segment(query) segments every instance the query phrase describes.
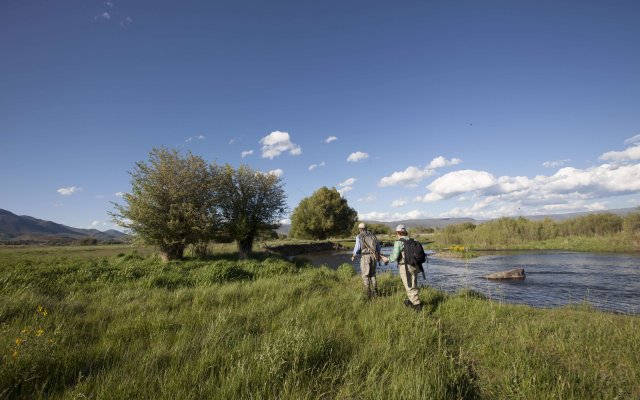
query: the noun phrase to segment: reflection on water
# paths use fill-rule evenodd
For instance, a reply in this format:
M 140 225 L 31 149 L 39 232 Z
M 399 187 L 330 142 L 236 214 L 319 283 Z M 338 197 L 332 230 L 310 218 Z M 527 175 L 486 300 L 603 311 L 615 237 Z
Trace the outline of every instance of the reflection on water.
M 624 313 L 640 314 L 640 254 L 585 253 L 544 251 L 546 252 L 504 252 L 489 254 L 469 260 L 447 259 L 429 256 L 429 262 L 425 266 L 427 278 L 419 277 L 419 283 L 448 292 L 455 292 L 464 288 L 478 291 L 493 299 L 511 303 L 520 303 L 540 307 L 549 307 L 586 301 L 599 309 Z M 316 265 L 324 264 L 334 268 L 345 262 L 350 263 L 350 251 L 335 251 L 306 255 Z M 526 279 L 522 281 L 489 281 L 482 278 L 484 275 L 514 268 L 525 268 Z M 380 266 L 378 272 L 387 271 L 397 275 L 397 265 Z M 390 254 L 392 248 L 383 248 L 383 254 Z M 353 264 L 359 271 L 359 263 L 357 258 Z

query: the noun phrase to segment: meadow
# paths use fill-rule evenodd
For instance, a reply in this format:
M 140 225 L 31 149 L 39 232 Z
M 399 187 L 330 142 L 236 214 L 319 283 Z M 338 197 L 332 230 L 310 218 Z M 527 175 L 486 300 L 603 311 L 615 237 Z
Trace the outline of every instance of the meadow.
M 210 259 L 162 263 L 150 249 L 121 246 L 99 246 L 88 248 L 0 248 L 0 399 L 112 398 L 213 399 L 608 399 L 640 398 L 640 317 L 599 312 L 584 305 L 547 309 L 493 302 L 471 291 L 449 295 L 426 287 L 419 294 L 426 307 L 419 314 L 403 306 L 404 292 L 399 278 L 387 274 L 379 277 L 381 296 L 371 301 L 362 296 L 360 279 L 348 263 L 335 270 L 308 265 L 303 259 L 284 260 L 259 253 L 251 260 L 238 261 L 232 247 L 221 246 Z

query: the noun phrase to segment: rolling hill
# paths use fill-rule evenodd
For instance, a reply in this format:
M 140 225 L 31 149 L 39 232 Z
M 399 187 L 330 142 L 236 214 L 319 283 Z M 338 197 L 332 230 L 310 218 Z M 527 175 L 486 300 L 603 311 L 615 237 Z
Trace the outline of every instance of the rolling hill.
M 29 216 L 19 216 L 6 210 L 0 209 L 0 242 L 7 244 L 19 243 L 24 244 L 48 243 L 55 244 L 69 244 L 80 241 L 87 238 L 93 238 L 100 242 L 116 242 L 128 240 L 128 235 L 116 230 L 101 231 L 94 229 L 83 229 L 70 227 L 53 222 L 39 219 Z

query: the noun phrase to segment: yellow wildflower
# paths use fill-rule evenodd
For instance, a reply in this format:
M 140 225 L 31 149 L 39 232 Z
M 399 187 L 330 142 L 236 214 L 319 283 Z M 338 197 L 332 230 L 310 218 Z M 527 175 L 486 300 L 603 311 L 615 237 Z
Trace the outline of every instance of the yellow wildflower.
M 39 337 L 43 335 L 44 333 L 44 331 L 41 327 L 36 333 L 36 337 Z
M 19 338 L 18 338 L 15 340 L 16 346 L 20 346 L 24 341 L 23 339 Z
M 29 327 L 25 327 L 21 332 L 23 334 L 28 334 L 30 333 L 30 329 Z
M 12 354 L 14 359 L 15 359 L 19 356 L 19 352 L 16 350 L 14 350 L 13 354 Z

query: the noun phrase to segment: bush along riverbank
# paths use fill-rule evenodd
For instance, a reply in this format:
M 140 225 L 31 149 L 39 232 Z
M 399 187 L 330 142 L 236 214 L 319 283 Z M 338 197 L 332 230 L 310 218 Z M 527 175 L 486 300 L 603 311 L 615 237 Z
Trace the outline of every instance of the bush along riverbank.
M 99 258 L 16 258 L 0 264 L 0 399 L 46 398 L 279 399 L 383 399 L 394 398 L 463 399 L 640 398 L 640 317 L 601 313 L 584 306 L 538 309 L 486 300 L 470 291 L 451 296 L 425 287 L 420 295 L 425 307 L 419 314 L 403 306 L 404 291 L 398 277 L 383 274 L 379 279 L 381 296 L 371 301 L 362 298 L 360 278 L 348 263 L 334 271 L 287 262 L 277 258 L 237 261 L 230 257 L 204 261 L 161 262 L 158 258 L 126 254 Z

